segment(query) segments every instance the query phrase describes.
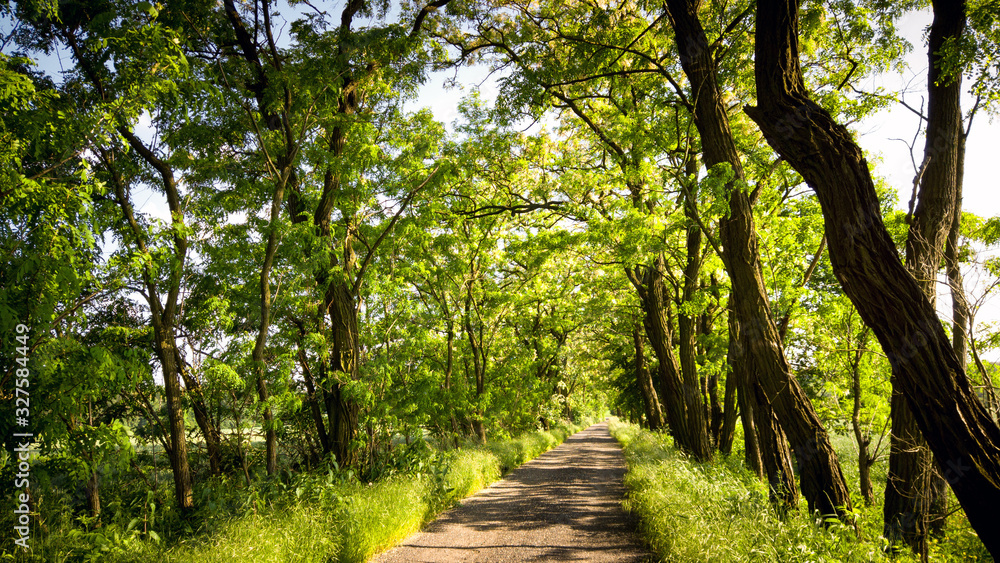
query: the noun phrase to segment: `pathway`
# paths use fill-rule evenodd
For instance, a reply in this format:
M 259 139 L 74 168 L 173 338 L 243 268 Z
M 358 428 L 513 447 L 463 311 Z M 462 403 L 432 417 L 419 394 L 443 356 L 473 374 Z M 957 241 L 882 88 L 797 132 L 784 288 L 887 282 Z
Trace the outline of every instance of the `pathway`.
M 568 438 L 563 444 L 514 470 L 504 479 L 468 498 L 459 506 L 444 513 L 423 531 L 412 536 L 399 546 L 373 559 L 377 563 L 577 561 L 600 562 L 638 562 L 651 560 L 649 554 L 640 544 L 634 531 L 635 519 L 622 510 L 624 459 L 619 444 L 610 436 L 606 423 L 598 423 Z

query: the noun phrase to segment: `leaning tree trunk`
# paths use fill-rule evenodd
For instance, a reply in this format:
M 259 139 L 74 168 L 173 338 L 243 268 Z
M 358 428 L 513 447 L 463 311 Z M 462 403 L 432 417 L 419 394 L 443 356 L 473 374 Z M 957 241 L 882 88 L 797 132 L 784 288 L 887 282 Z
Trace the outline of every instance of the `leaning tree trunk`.
M 130 131 L 123 126 L 118 128 L 118 133 L 127 140 L 131 148 L 160 175 L 174 229 L 173 245 L 165 303 L 161 298 L 151 267 L 147 264 L 142 272 L 154 335 L 154 351 L 161 365 L 170 435 L 168 455 L 173 471 L 177 506 L 182 513 L 189 514 L 194 509 L 192 482 L 187 450 L 186 431 L 182 401 L 180 353 L 177 346 L 176 323 L 184 266 L 188 244 L 180 195 L 173 169 Z M 102 152 L 107 163 L 120 208 L 138 247 L 144 253 L 149 253 L 144 234 L 135 217 L 133 208 L 128 199 L 123 181 L 108 154 Z
M 960 107 L 961 75 L 949 79 L 942 70 L 944 55 L 941 51 L 947 41 L 960 39 L 964 28 L 964 6 L 958 2 L 948 2 L 948 9 L 937 5 L 929 36 L 928 113 L 924 162 L 919 183 L 918 199 L 906 242 L 906 265 L 932 306 L 936 303 L 937 277 L 953 216 L 961 211 L 956 208 L 959 146 L 962 130 L 962 119 Z M 927 554 L 927 534 L 934 528 L 941 531 L 947 511 L 947 494 L 946 487 L 898 384 L 898 377 L 893 377 L 893 395 L 891 403 L 892 430 L 884 512 L 884 535 L 892 542 L 905 541 L 916 553 Z
M 759 385 L 791 443 L 800 471 L 800 485 L 810 511 L 837 515 L 842 519 L 850 519 L 851 501 L 839 461 L 820 420 L 807 397 L 794 378 L 786 361 L 777 328 L 771 314 L 762 275 L 750 200 L 747 194 L 736 185 L 745 177 L 728 121 L 728 117 L 716 77 L 716 61 L 698 16 L 698 3 L 693 0 L 668 0 L 666 6 L 674 31 L 683 69 L 695 93 L 694 117 L 701 139 L 705 164 L 710 169 L 719 164 L 729 165 L 735 179 L 727 186 L 730 194 L 730 216 L 720 221 L 720 233 L 725 253 L 724 260 L 732 282 L 731 309 L 740 327 L 740 348 L 747 356 L 746 364 L 752 376 L 748 379 Z
M 176 355 L 181 377 L 185 385 L 189 401 L 195 416 L 196 423 L 201 431 L 205 442 L 206 452 L 209 459 L 210 472 L 216 476 L 221 475 L 221 456 L 220 452 L 221 440 L 221 433 L 211 416 L 205 400 L 204 391 L 200 383 L 185 367 L 178 351 Z
M 1000 505 L 1000 429 L 981 405 L 934 310 L 917 283 L 902 264 L 894 244 L 882 222 L 879 202 L 866 160 L 847 129 L 833 120 L 829 113 L 809 98 L 798 61 L 798 13 L 796 0 L 759 0 L 755 46 L 755 66 L 758 106 L 744 109 L 759 126 L 771 146 L 803 176 L 816 192 L 822 208 L 834 272 L 867 325 L 871 327 L 889 358 L 900 390 L 908 402 L 922 432 L 974 529 L 992 555 L 1000 558 L 1000 535 L 995 534 L 996 507 Z
M 183 406 L 181 402 L 181 394 L 175 350 L 175 337 L 172 326 L 168 326 L 163 323 L 159 314 L 154 313 L 153 318 L 154 334 L 157 340 L 155 348 L 162 367 L 170 436 L 170 447 L 168 454 L 174 476 L 175 494 L 178 507 L 182 512 L 190 512 L 194 509 L 192 482 L 188 458 Z
M 331 453 L 332 449 L 323 419 L 318 399 L 316 381 L 309 366 L 307 355 L 300 342 L 297 354 L 307 392 L 305 399 L 309 406 L 314 425 L 317 431 L 318 438 L 324 455 Z
M 271 204 L 267 240 L 264 257 L 260 272 L 260 319 L 254 348 L 252 352 L 252 362 L 255 372 L 255 385 L 263 411 L 265 438 L 265 464 L 267 475 L 273 475 L 277 470 L 277 439 L 272 410 L 268 403 L 269 395 L 266 379 L 265 349 L 271 323 L 271 301 L 270 278 L 278 243 L 277 238 L 281 207 L 284 197 L 285 185 L 288 178 L 290 168 L 286 165 L 281 172 L 281 177 L 277 180 Z

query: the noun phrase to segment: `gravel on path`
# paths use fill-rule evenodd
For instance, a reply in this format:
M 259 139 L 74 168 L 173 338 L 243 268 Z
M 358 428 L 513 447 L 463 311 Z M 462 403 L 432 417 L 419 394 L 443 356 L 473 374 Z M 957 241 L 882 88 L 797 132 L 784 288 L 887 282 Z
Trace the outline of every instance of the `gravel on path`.
M 635 519 L 622 509 L 624 460 L 619 444 L 610 436 L 606 421 L 570 436 L 563 444 L 516 469 L 504 479 L 463 501 L 461 505 L 444 513 L 423 531 L 410 537 L 399 546 L 374 558 L 377 563 L 577 561 L 606 562 L 643 562 L 653 560 L 642 546 L 635 531 Z

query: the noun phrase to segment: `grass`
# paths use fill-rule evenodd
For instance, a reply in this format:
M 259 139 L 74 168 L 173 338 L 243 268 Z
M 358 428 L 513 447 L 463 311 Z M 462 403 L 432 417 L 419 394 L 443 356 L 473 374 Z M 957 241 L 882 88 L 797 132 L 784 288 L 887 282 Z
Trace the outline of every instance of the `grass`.
M 263 563 L 309 563 L 335 560 L 342 548 L 338 534 L 323 531 L 334 529 L 334 521 L 330 514 L 315 506 L 301 505 L 288 510 L 268 510 L 234 518 L 223 524 L 219 530 L 201 542 L 175 547 L 154 560 L 168 562 L 197 561 L 201 563 L 223 563 L 235 561 L 253 561 Z
M 239 561 L 313 563 L 360 563 L 396 544 L 454 504 L 498 479 L 501 475 L 557 445 L 581 427 L 561 426 L 549 431 L 529 433 L 515 439 L 444 452 L 423 450 L 410 473 L 394 475 L 377 483 L 361 483 L 352 473 L 330 469 L 325 473 L 289 474 L 245 488 L 239 478 L 200 483 L 195 495 L 200 510 L 190 524 L 166 523 L 162 514 L 151 528 L 160 530 L 164 537 L 143 530 L 144 523 L 134 520 L 126 526 L 110 523 L 96 528 L 78 520 L 73 527 L 33 540 L 34 555 L 15 560 L 0 554 L 0 560 L 61 562 L 98 561 L 105 563 L 225 563 Z
M 865 506 L 855 499 L 855 514 L 858 530 L 838 523 L 824 529 L 804 508 L 783 518 L 770 506 L 765 485 L 742 466 L 742 454 L 738 452 L 727 458 L 719 456 L 712 463 L 696 463 L 673 448 L 671 439 L 665 435 L 652 433 L 630 424 L 614 421 L 611 425 L 611 432 L 624 446 L 628 467 L 625 483 L 628 495 L 625 507 L 639 515 L 641 534 L 659 560 L 674 562 L 726 562 L 730 561 L 803 562 L 827 562 L 916 561 L 912 554 L 905 552 L 891 559 L 885 553 L 886 544 L 881 535 L 882 505 Z M 933 544 L 930 556 L 931 561 L 992 561 L 963 516 L 955 515 L 949 522 L 948 541 Z M 857 488 L 856 468 L 851 471 L 855 453 L 849 450 L 853 442 L 846 438 L 834 440 L 849 482 Z M 876 468 L 875 476 L 881 475 L 884 484 L 884 469 Z M 876 490 L 877 498 L 881 498 L 881 490 Z
M 562 443 L 569 435 L 581 429 L 577 426 L 560 426 L 547 431 L 528 433 L 517 439 L 500 442 L 491 442 L 486 445 L 485 449 L 495 455 L 499 461 L 501 471 L 505 473 L 513 469 Z

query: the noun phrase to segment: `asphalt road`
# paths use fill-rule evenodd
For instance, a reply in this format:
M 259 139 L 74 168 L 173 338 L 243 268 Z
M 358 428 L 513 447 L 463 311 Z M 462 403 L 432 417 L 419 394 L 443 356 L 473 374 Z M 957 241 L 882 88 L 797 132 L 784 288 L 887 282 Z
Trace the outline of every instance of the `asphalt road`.
M 412 536 L 399 546 L 374 558 L 378 563 L 579 561 L 606 562 L 643 562 L 652 560 L 650 554 L 642 547 L 634 530 L 635 520 L 621 508 L 625 467 L 620 445 L 610 436 L 606 423 L 598 423 L 570 437 L 561 445 L 513 471 L 504 479 L 468 498 L 459 506 L 444 513 L 423 531 Z

